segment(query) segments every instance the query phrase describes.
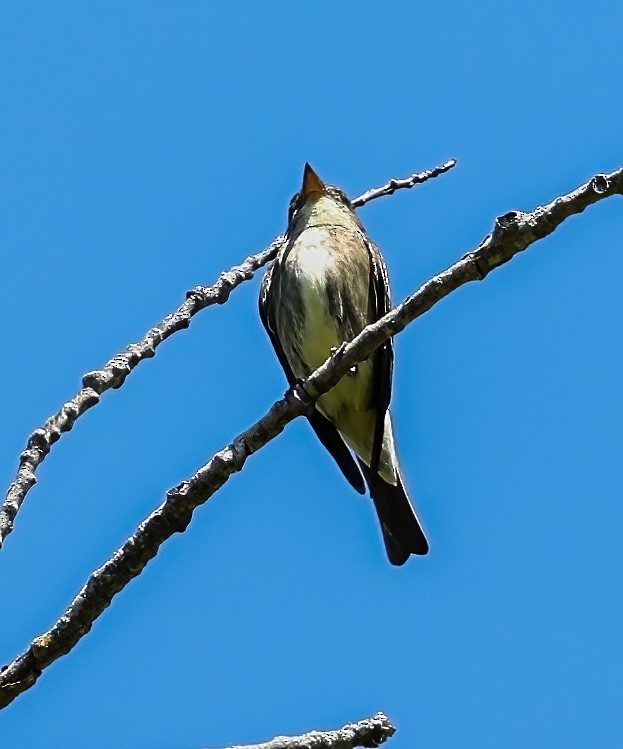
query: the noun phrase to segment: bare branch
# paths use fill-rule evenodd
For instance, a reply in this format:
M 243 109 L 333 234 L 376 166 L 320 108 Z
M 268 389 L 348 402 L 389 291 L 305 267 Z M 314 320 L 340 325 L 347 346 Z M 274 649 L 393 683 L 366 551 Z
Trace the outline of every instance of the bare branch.
M 157 325 L 147 332 L 141 341 L 128 345 L 125 352 L 114 357 L 100 370 L 87 373 L 82 378 L 83 388 L 55 414 L 47 419 L 42 427 L 36 429 L 28 439 L 26 448 L 20 456 L 16 478 L 9 487 L 5 500 L 0 509 L 0 550 L 6 538 L 13 530 L 15 518 L 27 494 L 36 482 L 36 470 L 62 435 L 71 430 L 76 420 L 86 411 L 98 403 L 102 394 L 109 389 L 118 389 L 123 385 L 127 377 L 139 363 L 154 356 L 158 346 L 173 333 L 188 327 L 193 316 L 210 305 L 225 303 L 233 290 L 243 282 L 252 278 L 255 272 L 274 259 L 285 238 L 281 234 L 263 251 L 246 259 L 242 264 L 222 273 L 217 282 L 209 287 L 199 286 L 188 293 L 186 301 L 174 312 L 168 315 Z M 353 205 L 360 206 L 376 198 L 391 194 L 400 187 L 412 187 L 445 172 L 457 162 L 453 161 L 403 180 L 392 180 L 384 187 L 369 191 L 354 200 Z
M 107 390 L 120 388 L 134 368 L 143 361 L 154 356 L 158 346 L 172 334 L 188 327 L 193 316 L 210 305 L 225 303 L 233 290 L 243 282 L 253 277 L 255 272 L 274 258 L 284 240 L 284 236 L 278 236 L 264 251 L 249 257 L 241 264 L 221 274 L 217 282 L 209 287 L 199 286 L 188 293 L 186 301 L 154 327 L 150 329 L 140 341 L 127 346 L 125 352 L 112 358 L 102 369 L 84 374 L 82 380 L 83 388 L 55 414 L 46 420 L 42 427 L 36 429 L 28 439 L 26 449 L 22 452 L 15 481 L 10 485 L 4 502 L 0 510 L 0 548 L 13 529 L 15 517 L 28 492 L 36 482 L 36 470 L 50 451 L 53 444 L 58 441 L 63 433 L 71 430 L 76 420 L 86 411 L 98 403 L 102 394 Z
M 302 735 L 289 737 L 279 736 L 268 742 L 254 745 L 232 747 L 229 749 L 352 749 L 356 747 L 365 747 L 371 749 L 378 747 L 394 734 L 396 730 L 387 716 L 380 712 L 371 718 L 364 719 L 353 724 L 347 724 L 338 730 L 326 731 L 313 731 Z
M 623 168 L 608 175 L 598 175 L 576 190 L 530 213 L 512 212 L 497 219 L 493 230 L 476 249 L 463 256 L 457 263 L 425 283 L 413 294 L 378 321 L 368 326 L 350 344 L 345 344 L 304 382 L 289 391 L 258 421 L 217 454 L 191 478 L 168 492 L 165 500 L 109 560 L 93 574 L 66 611 L 50 630 L 33 640 L 28 649 L 0 672 L 0 709 L 12 702 L 19 694 L 34 685 L 44 668 L 70 651 L 88 631 L 116 594 L 138 575 L 164 542 L 176 532 L 183 532 L 188 525 L 196 508 L 207 501 L 234 473 L 242 469 L 247 458 L 279 434 L 290 421 L 306 412 L 317 398 L 337 383 L 350 367 L 368 357 L 384 340 L 397 333 L 458 287 L 470 281 L 481 280 L 492 270 L 508 261 L 531 244 L 553 232 L 564 220 L 602 199 L 623 192 Z
M 453 168 L 457 163 L 457 159 L 451 159 L 442 165 L 426 171 L 412 174 L 411 176 L 403 179 L 392 178 L 384 185 L 378 188 L 374 188 L 364 193 L 351 201 L 353 207 L 357 208 L 362 206 L 371 201 L 380 197 L 393 194 L 397 189 L 410 189 L 416 185 L 421 184 L 429 180 L 437 177 Z

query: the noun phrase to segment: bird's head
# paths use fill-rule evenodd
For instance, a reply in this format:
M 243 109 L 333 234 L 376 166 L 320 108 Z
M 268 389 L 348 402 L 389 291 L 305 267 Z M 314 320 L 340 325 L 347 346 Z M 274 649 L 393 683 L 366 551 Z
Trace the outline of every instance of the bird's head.
M 326 185 L 318 176 L 310 165 L 306 162 L 301 190 L 294 195 L 290 203 L 288 217 L 288 236 L 299 235 L 307 227 L 334 226 L 364 230 L 348 198 L 340 188 L 330 185 Z

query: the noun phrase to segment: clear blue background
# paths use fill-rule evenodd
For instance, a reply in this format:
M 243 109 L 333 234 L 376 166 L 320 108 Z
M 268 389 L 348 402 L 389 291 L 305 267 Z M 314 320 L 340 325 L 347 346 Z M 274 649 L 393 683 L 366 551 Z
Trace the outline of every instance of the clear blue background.
M 1 744 L 12 749 L 69 747 L 176 749 L 259 741 L 279 734 L 334 727 L 384 709 L 399 725 L 393 749 L 621 747 L 623 584 L 622 353 L 623 200 L 610 199 L 579 216 L 481 283 L 463 287 L 398 338 L 393 410 L 404 471 L 433 545 L 430 556 L 394 570 L 385 557 L 371 504 L 353 493 L 303 421 L 291 425 L 197 514 L 187 532 L 170 540 L 142 575 L 117 597 L 87 637 L 0 716 Z M 0 122 L 1 186 L 2 439 L 0 478 L 8 486 L 27 435 L 78 390 L 81 373 L 98 367 L 179 304 L 187 290 L 264 247 L 285 226 L 288 198 L 299 187 L 304 160 L 352 194 L 457 156 L 460 167 L 427 187 L 378 201 L 361 210 L 362 219 L 387 256 L 397 301 L 479 242 L 502 212 L 533 207 L 623 163 L 621 4 L 617 2 L 419 3 L 22 2 L 4 4 L 0 20 L 3 115 Z M 165 494 L 263 413 L 286 386 L 256 312 L 258 278 L 239 289 L 225 307 L 208 309 L 82 419 L 45 462 L 0 558 L 0 661 L 7 662 L 57 619 L 93 569 L 107 559 Z

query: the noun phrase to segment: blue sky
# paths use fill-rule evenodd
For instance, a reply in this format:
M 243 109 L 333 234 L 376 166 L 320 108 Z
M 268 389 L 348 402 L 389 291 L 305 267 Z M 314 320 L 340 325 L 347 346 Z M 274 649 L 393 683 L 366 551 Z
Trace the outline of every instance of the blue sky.
M 478 284 L 460 289 L 397 338 L 393 410 L 403 470 L 431 541 L 432 553 L 397 570 L 388 565 L 371 505 L 352 491 L 302 421 L 292 424 L 197 514 L 187 532 L 170 540 L 141 576 L 120 594 L 82 642 L 0 715 L 2 744 L 17 749 L 223 746 L 338 725 L 384 709 L 398 725 L 393 748 L 619 747 L 623 670 L 621 583 L 623 520 L 621 355 L 623 202 L 612 199 L 594 207 Z M 187 290 L 263 247 L 285 227 L 287 205 L 307 161 L 350 194 L 457 156 L 458 169 L 424 188 L 377 201 L 359 213 L 386 256 L 397 301 L 480 241 L 500 213 L 529 209 L 623 163 L 619 2 L 435 3 L 237 4 L 198 2 L 12 3 L 0 11 L 3 116 L 0 121 L 3 350 L 1 484 L 9 485 L 27 435 L 78 389 L 81 373 L 98 367 L 178 305 Z M 0 558 L 0 661 L 7 662 L 56 620 L 92 570 L 108 558 L 173 485 L 191 473 L 282 395 L 286 384 L 256 314 L 259 278 L 241 287 L 224 307 L 208 309 L 82 419 L 45 462 Z

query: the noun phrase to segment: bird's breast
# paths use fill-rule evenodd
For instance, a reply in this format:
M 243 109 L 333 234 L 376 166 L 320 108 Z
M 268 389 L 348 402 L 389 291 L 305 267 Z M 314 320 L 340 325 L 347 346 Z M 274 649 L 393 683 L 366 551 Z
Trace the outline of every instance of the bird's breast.
M 305 234 L 309 236 L 295 246 L 290 254 L 286 265 L 290 283 L 295 287 L 299 300 L 300 315 L 299 322 L 300 327 L 298 336 L 301 356 L 308 369 L 314 370 L 326 360 L 334 347 L 338 346 L 341 341 L 340 319 L 341 301 L 339 292 L 338 265 L 334 250 L 322 241 L 322 232 L 314 229 L 309 229 Z
M 308 372 L 294 372 L 299 377 L 305 376 L 322 364 L 331 355 L 331 350 L 358 333 L 366 324 L 369 282 L 369 262 L 366 248 L 359 236 L 336 227 L 309 227 L 297 238 L 284 258 L 281 269 L 282 333 L 279 337 L 284 343 L 289 337 L 299 349 L 298 353 Z
M 301 234 L 284 255 L 279 265 L 279 303 L 276 317 L 278 337 L 295 377 L 304 378 L 324 363 L 342 342 L 351 340 L 367 325 L 370 267 L 367 246 L 359 233 L 343 230 L 338 227 L 310 227 Z M 331 420 L 344 422 L 353 410 L 359 412 L 369 407 L 372 377 L 371 362 L 364 362 L 319 400 L 318 407 Z

